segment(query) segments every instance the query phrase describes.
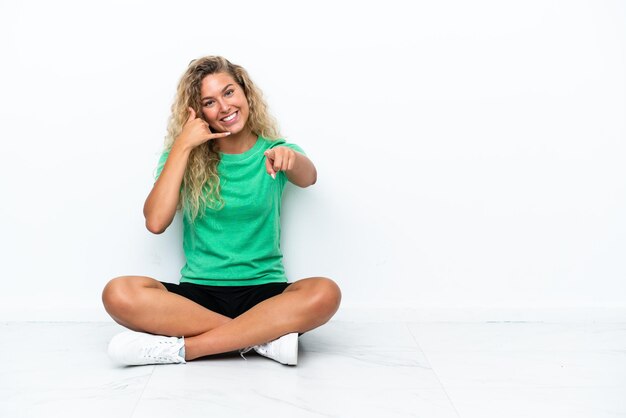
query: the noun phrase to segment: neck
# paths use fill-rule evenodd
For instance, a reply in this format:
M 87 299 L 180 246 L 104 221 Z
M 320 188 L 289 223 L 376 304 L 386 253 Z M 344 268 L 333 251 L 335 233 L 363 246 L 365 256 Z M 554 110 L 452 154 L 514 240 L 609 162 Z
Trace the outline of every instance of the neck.
M 229 154 L 240 154 L 248 150 L 253 147 L 257 140 L 257 136 L 249 130 L 244 130 L 236 134 L 227 136 L 227 137 L 216 139 L 217 150 L 222 153 Z

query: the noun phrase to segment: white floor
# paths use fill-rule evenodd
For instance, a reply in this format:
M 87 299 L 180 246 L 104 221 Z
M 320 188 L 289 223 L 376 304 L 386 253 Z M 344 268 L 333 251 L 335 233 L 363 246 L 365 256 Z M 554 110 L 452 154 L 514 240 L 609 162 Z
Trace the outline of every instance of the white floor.
M 570 323 L 371 323 L 334 321 L 301 337 L 298 367 L 284 366 L 252 353 L 244 360 L 236 355 L 219 356 L 178 365 L 116 367 L 106 356 L 107 341 L 123 328 L 113 323 L 60 323 L 20 322 L 0 323 L 2 361 L 0 365 L 0 417 L 116 417 L 226 417 L 458 417 L 466 418 L 559 417 L 626 417 L 626 324 Z

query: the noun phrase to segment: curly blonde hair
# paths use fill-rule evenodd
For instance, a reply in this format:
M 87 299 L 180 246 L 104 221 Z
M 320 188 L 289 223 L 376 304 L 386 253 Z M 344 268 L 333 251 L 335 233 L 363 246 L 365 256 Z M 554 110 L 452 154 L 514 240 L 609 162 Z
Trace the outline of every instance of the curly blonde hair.
M 228 73 L 243 90 L 249 106 L 249 117 L 246 124 L 254 134 L 270 140 L 277 140 L 280 136 L 277 122 L 270 114 L 261 90 L 256 87 L 243 67 L 233 64 L 221 56 L 206 56 L 192 61 L 179 81 L 176 96 L 172 105 L 165 140 L 165 150 L 169 151 L 180 133 L 189 116 L 189 107 L 193 108 L 197 115 L 203 118 L 201 98 L 201 83 L 206 76 L 217 73 Z M 217 169 L 221 157 L 215 149 L 215 141 L 207 141 L 191 150 L 182 183 L 177 210 L 183 209 L 192 224 L 199 217 L 203 217 L 207 207 L 220 210 L 224 204 L 220 194 L 220 181 Z

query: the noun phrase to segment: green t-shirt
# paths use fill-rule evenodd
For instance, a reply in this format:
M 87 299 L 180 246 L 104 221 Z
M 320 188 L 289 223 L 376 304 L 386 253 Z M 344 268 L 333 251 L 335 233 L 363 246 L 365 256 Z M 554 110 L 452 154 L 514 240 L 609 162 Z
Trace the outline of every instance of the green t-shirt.
M 301 148 L 282 139 L 272 141 L 259 137 L 252 148 L 242 154 L 222 154 L 218 169 L 222 197 L 225 203 L 222 209 L 207 208 L 203 218 L 197 217 L 194 226 L 185 214 L 183 218 L 183 246 L 187 264 L 181 269 L 181 282 L 219 286 L 255 285 L 276 282 L 287 282 L 282 261 L 282 253 L 280 247 L 280 214 L 282 194 L 287 180 L 285 172 L 278 172 L 274 180 L 265 169 L 265 150 L 279 146 L 286 146 L 304 154 Z M 154 179 L 158 178 L 169 155 L 169 149 L 162 153 Z

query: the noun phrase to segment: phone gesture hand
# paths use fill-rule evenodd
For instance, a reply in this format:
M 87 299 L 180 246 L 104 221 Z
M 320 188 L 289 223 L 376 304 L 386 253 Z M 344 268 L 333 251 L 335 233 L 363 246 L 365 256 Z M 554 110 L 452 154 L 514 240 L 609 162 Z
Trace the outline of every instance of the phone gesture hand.
M 193 148 L 202 144 L 207 141 L 228 136 L 231 132 L 216 133 L 212 133 L 207 122 L 200 118 L 196 117 L 196 112 L 189 106 L 189 116 L 179 137 L 181 141 L 186 143 Z

